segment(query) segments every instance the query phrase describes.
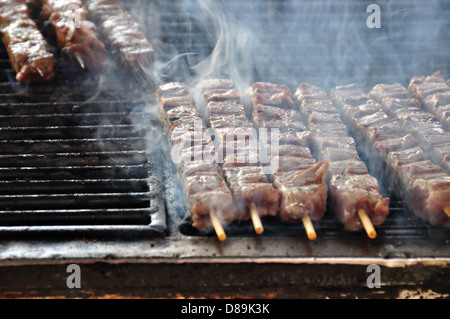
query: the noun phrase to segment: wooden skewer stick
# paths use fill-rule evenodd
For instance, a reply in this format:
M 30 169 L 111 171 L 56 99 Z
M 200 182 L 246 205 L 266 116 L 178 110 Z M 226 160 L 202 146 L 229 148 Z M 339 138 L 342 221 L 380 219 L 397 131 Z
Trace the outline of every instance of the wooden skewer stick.
M 302 221 L 305 228 L 307 235 L 310 240 L 314 240 L 317 238 L 317 234 L 316 233 L 309 215 L 307 215 L 302 218 Z
M 38 72 L 41 77 L 44 77 L 44 73 L 43 70 L 39 69 L 41 68 L 36 67 L 37 72 Z
M 253 202 L 249 204 L 249 208 L 251 216 L 252 221 L 255 229 L 255 232 L 258 234 L 262 234 L 264 230 L 259 214 L 256 206 Z
M 226 235 L 221 223 L 217 215 L 217 213 L 215 209 L 212 209 L 210 212 L 210 217 L 214 228 L 218 238 L 220 241 L 224 241 L 226 239 Z
M 444 209 L 443 209 L 447 216 L 450 217 L 450 206 L 445 206 Z
M 74 56 L 76 59 L 81 68 L 84 69 L 86 68 L 83 58 L 79 52 L 76 52 L 75 51 Z
M 364 209 L 359 209 L 358 212 L 359 217 L 365 229 L 367 234 L 368 234 L 369 238 L 373 239 L 376 238 L 377 234 L 369 217 Z

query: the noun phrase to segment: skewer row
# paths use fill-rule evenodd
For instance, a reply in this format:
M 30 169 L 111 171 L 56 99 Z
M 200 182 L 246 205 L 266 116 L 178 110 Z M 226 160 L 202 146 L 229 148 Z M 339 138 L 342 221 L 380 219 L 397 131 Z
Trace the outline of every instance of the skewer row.
M 261 220 L 261 216 L 276 216 L 279 209 L 279 194 L 267 180 L 260 160 L 257 136 L 251 124 L 246 116 L 244 107 L 241 103 L 241 97 L 234 87 L 233 82 L 225 79 L 209 79 L 200 81 L 195 90 L 198 101 L 199 110 L 203 115 L 213 132 L 215 137 L 215 146 L 219 153 L 219 158 L 225 178 L 232 192 L 237 209 L 235 220 L 242 222 L 251 218 L 256 234 L 262 234 L 264 230 Z
M 189 212 L 193 227 L 203 231 L 213 226 L 219 240 L 226 240 L 226 235 L 222 225 L 227 225 L 234 220 L 236 212 L 231 192 L 226 183 L 221 169 L 215 162 L 204 159 L 203 154 L 214 154 L 215 150 L 211 140 L 204 140 L 202 133 L 206 130 L 206 126 L 197 110 L 195 103 L 188 88 L 183 83 L 168 83 L 160 86 L 157 92 L 160 111 L 160 119 L 171 148 L 172 159 L 176 164 L 178 176 L 182 184 L 186 202 L 186 207 Z
M 299 86 L 293 100 L 288 87 L 267 83 L 255 83 L 245 94 L 247 110 L 231 81 L 218 79 L 200 81 L 195 90 L 198 103 L 192 102 L 186 87 L 171 90 L 172 98 L 184 100 L 178 103 L 179 112 L 173 114 L 175 127 L 169 129 L 172 142 L 176 139 L 180 114 L 192 120 L 192 114 L 202 119 L 202 133 L 209 127 L 215 136 L 214 141 L 202 142 L 201 147 L 215 154 L 215 162 L 219 159 L 216 154 L 223 156 L 218 167 L 224 183 L 230 192 L 229 205 L 235 207 L 234 211 L 228 207 L 228 218 L 224 224 L 223 209 L 209 208 L 208 218 L 220 241 L 227 237 L 222 226 L 233 221 L 243 221 L 251 219 L 256 233 L 261 234 L 265 231 L 260 217 L 278 214 L 282 221 L 301 221 L 310 240 L 318 238 L 311 220 L 321 219 L 327 204 L 319 204 L 306 213 L 288 209 L 307 205 L 307 198 L 311 198 L 311 194 L 294 197 L 293 201 L 287 202 L 290 186 L 305 190 L 305 185 L 299 187 L 294 183 L 315 180 L 315 187 L 322 190 L 315 194 L 322 194 L 325 185 L 325 196 L 318 196 L 321 203 L 326 203 L 327 184 L 334 212 L 348 230 L 365 230 L 370 239 L 378 237 L 374 227 L 383 223 L 388 213 L 389 198 L 384 198 L 380 195 L 378 183 L 358 156 L 356 144 L 363 150 L 372 152 L 369 161 L 371 172 L 388 172 L 390 185 L 400 187 L 407 202 L 414 199 L 414 189 L 405 191 L 409 184 L 403 178 L 408 177 L 411 183 L 419 179 L 407 174 L 423 170 L 430 171 L 442 168 L 425 159 L 424 153 L 413 134 L 404 134 L 401 126 L 409 122 L 392 121 L 379 104 L 354 86 L 339 87 L 331 91 L 331 98 L 321 89 L 305 83 Z M 274 158 L 270 132 L 264 143 L 257 142 L 256 147 L 250 142 L 257 138 L 253 128 L 280 129 L 278 154 Z M 270 161 L 262 165 L 259 155 L 260 147 L 269 155 Z M 429 207 L 419 207 L 414 204 L 409 208 L 419 216 Z M 443 216 L 450 217 L 450 202 L 440 208 Z M 440 199 L 435 192 L 429 194 L 427 205 Z M 277 160 L 280 171 L 270 172 L 266 169 Z M 400 173 L 403 162 L 407 157 L 409 171 Z M 239 144 L 239 138 L 235 138 L 238 132 L 244 135 L 244 144 Z M 161 107 L 163 111 L 173 101 L 164 100 Z M 442 224 L 442 215 L 438 221 L 427 218 L 433 224 Z M 446 197 L 446 188 L 439 187 L 439 192 Z M 227 136 L 233 136 L 231 143 L 227 145 Z M 411 159 L 423 166 L 413 166 Z M 200 230 L 205 226 L 200 223 L 196 225 Z M 420 191 L 428 186 L 418 185 Z M 419 120 L 411 116 L 405 118 Z M 418 116 L 417 112 L 408 114 Z M 440 183 L 447 183 L 445 178 Z M 427 216 L 434 213 L 427 211 Z M 244 161 L 238 159 L 243 155 Z
M 304 118 L 307 126 L 313 134 L 315 155 L 321 160 L 327 160 L 330 164 L 327 181 L 330 189 L 331 209 L 347 230 L 357 231 L 363 228 L 371 239 L 377 236 L 374 226 L 382 224 L 385 220 L 389 212 L 389 198 L 383 198 L 379 191 L 379 187 L 377 179 L 370 175 L 368 169 L 357 153 L 355 140 L 347 133 L 348 129 L 330 98 L 324 90 L 304 82 L 298 87 L 294 96 L 297 106 Z
M 268 139 L 261 139 L 261 144 L 270 159 L 268 166 L 271 181 L 280 194 L 280 211 L 279 215 L 281 220 L 288 223 L 303 223 L 307 235 L 310 240 L 315 240 L 317 236 L 312 221 L 321 219 L 326 211 L 327 189 L 325 180 L 328 162 L 318 162 L 312 157 L 310 149 L 311 135 L 303 123 L 300 113 L 293 108 L 294 104 L 290 90 L 287 86 L 264 82 L 257 82 L 247 89 L 246 94 L 247 113 L 251 115 L 252 123 L 260 130 L 267 130 Z

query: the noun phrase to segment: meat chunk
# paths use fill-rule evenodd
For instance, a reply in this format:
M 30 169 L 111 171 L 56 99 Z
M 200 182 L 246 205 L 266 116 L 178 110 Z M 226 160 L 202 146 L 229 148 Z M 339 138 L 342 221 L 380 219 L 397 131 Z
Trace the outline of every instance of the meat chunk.
M 94 23 L 87 19 L 87 12 L 80 0 L 72 0 L 68 2 L 64 0 L 38 0 L 40 7 L 40 18 L 51 30 L 55 37 L 56 42 L 61 53 L 65 54 L 73 61 L 82 68 L 90 68 L 96 70 L 100 70 L 105 67 L 107 60 L 107 54 L 103 43 L 99 38 L 97 28 Z
M 369 174 L 359 175 L 335 175 L 331 178 L 330 185 L 332 204 L 335 209 L 336 216 L 344 225 L 345 229 L 352 230 L 361 230 L 363 226 L 360 219 L 356 213 L 359 209 L 363 209 L 368 215 L 373 225 L 378 226 L 384 222 L 389 213 L 389 198 L 383 198 L 380 194 L 377 180 Z
M 287 173 L 277 174 L 274 179 L 274 183 L 281 194 L 280 213 L 280 220 L 291 223 L 300 221 L 304 216 L 310 216 L 312 220 L 320 220 L 323 216 L 326 210 L 326 202 L 328 189 L 325 181 L 328 167 L 328 162 L 319 162 L 315 163 L 310 163 L 309 167 L 303 170 L 292 170 Z
M 420 146 L 431 160 L 436 164 L 441 166 L 447 173 L 450 173 L 450 157 L 447 157 L 448 152 L 446 145 L 450 143 L 450 136 L 441 121 L 434 115 L 416 106 L 414 102 L 405 98 L 408 93 L 407 89 L 399 84 L 386 85 L 378 85 L 372 89 L 370 95 L 379 101 L 383 108 L 399 125 L 404 133 L 412 134 L 418 142 Z M 405 99 L 406 103 L 399 103 L 395 105 L 389 102 L 398 97 Z M 418 83 L 414 90 L 420 91 L 424 89 Z
M 31 18 L 25 1 L 17 0 L 4 0 L 0 2 L 0 26 L 3 42 L 6 48 L 13 69 L 16 73 L 16 80 L 19 82 L 38 82 L 49 81 L 55 78 L 56 73 L 55 66 L 55 61 L 49 45 L 46 41 L 35 23 Z
M 119 1 L 115 0 L 84 0 L 90 17 L 97 23 L 107 45 L 111 48 L 116 59 L 125 70 L 132 71 L 139 71 L 147 68 L 153 65 L 155 59 L 153 46 L 144 33 L 139 25 L 128 12 L 122 10 Z
M 283 108 L 291 108 L 295 105 L 292 99 L 292 94 L 287 86 L 283 84 L 277 84 L 265 82 L 256 82 L 248 89 L 247 94 L 250 96 L 252 105 L 264 104 L 263 105 L 275 106 Z

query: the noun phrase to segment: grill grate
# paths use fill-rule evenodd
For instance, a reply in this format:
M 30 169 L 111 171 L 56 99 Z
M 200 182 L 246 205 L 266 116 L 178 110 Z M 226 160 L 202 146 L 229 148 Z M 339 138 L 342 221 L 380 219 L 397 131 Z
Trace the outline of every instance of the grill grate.
M 84 236 L 114 235 L 121 233 L 127 236 L 162 236 L 167 230 L 161 176 L 157 169 L 159 157 L 151 153 L 151 145 L 148 141 L 149 128 L 152 124 L 150 117 L 144 112 L 147 102 L 145 90 L 132 79 L 125 83 L 121 77 L 120 88 L 90 74 L 78 73 L 60 68 L 58 79 L 53 83 L 26 85 L 19 84 L 13 80 L 14 76 L 5 49 L 0 47 L 0 64 L 3 70 L 0 74 L 0 234 L 12 235 L 48 234 L 65 236 L 80 235 Z
M 344 1 L 316 0 L 294 1 L 290 0 L 270 1 L 219 1 L 212 4 L 205 1 L 157 1 L 158 15 L 147 23 L 148 32 L 159 36 L 157 48 L 160 60 L 171 63 L 164 70 L 168 80 L 186 81 L 198 75 L 191 69 L 211 53 L 219 38 L 221 39 L 216 66 L 231 65 L 232 69 L 222 68 L 223 73 L 229 72 L 246 80 L 275 82 L 287 84 L 293 88 L 305 81 L 327 89 L 357 81 L 363 88 L 370 88 L 379 83 L 399 81 L 404 85 L 413 76 L 428 75 L 439 69 L 445 77 L 450 78 L 450 70 L 448 50 L 450 41 L 449 28 L 450 0 L 429 1 L 425 7 L 420 1 L 377 1 L 381 11 L 381 29 L 368 29 L 366 22 L 369 15 L 366 11 L 371 1 L 348 0 Z M 153 4 L 147 4 L 147 12 L 154 12 Z M 221 25 L 219 21 L 232 21 L 227 25 Z M 145 2 L 139 2 L 142 6 L 146 6 Z M 202 4 L 211 6 L 206 9 Z M 246 54 L 235 54 L 240 51 Z M 135 14 L 139 16 L 135 7 Z

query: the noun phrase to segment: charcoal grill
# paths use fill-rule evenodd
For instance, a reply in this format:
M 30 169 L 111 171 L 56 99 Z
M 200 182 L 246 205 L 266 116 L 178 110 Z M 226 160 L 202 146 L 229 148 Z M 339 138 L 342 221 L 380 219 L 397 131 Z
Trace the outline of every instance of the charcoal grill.
M 154 86 L 138 77 L 129 77 L 115 70 L 109 81 L 92 74 L 67 70 L 60 66 L 58 79 L 54 83 L 26 86 L 15 83 L 4 48 L 0 52 L 0 186 L 0 297 L 64 296 L 69 297 L 327 297 L 344 298 L 449 297 L 450 230 L 428 225 L 408 212 L 395 191 L 383 186 L 384 195 L 391 196 L 391 212 L 386 222 L 377 229 L 378 237 L 370 241 L 363 232 L 345 232 L 333 215 L 328 213 L 315 226 L 318 236 L 316 241 L 308 241 L 302 225 L 283 225 L 275 218 L 264 219 L 264 235 L 256 235 L 250 222 L 230 225 L 226 230 L 228 237 L 224 243 L 218 242 L 214 233 L 200 233 L 190 226 L 183 203 L 179 184 L 155 110 Z M 267 81 L 288 84 L 292 89 L 304 81 L 329 89 L 337 85 L 356 82 L 367 90 L 377 83 L 407 82 L 411 76 L 430 74 L 436 70 L 450 78 L 448 20 L 450 1 L 430 2 L 428 10 L 420 10 L 417 5 L 402 0 L 393 4 L 381 0 L 382 26 L 380 30 L 367 29 L 366 22 L 368 1 L 331 2 L 324 1 L 304 1 L 304 10 L 291 10 L 294 2 L 286 1 L 242 1 L 218 2 L 222 16 L 247 23 L 247 27 L 266 40 L 257 52 L 248 52 L 255 61 L 238 80 Z M 156 50 L 160 81 L 194 81 L 198 76 L 194 66 L 208 58 L 215 47 L 218 33 L 224 31 L 213 13 L 205 11 L 201 1 L 144 1 L 134 0 L 123 4 L 144 27 Z M 83 272 L 83 290 L 66 288 L 66 266 L 71 263 L 80 264 Z M 382 289 L 370 289 L 365 286 L 369 263 L 382 266 Z M 280 25 L 281 29 L 271 29 L 271 23 L 261 27 L 257 19 L 266 19 Z M 428 40 L 439 39 L 433 47 L 424 45 L 415 50 L 428 34 Z M 360 52 L 340 64 L 338 58 L 354 52 Z M 299 31 L 303 34 L 299 47 L 293 38 Z M 234 70 L 225 70 L 221 75 L 235 76 Z M 406 32 L 415 22 L 414 28 L 423 32 Z M 232 42 L 230 47 L 242 45 Z

